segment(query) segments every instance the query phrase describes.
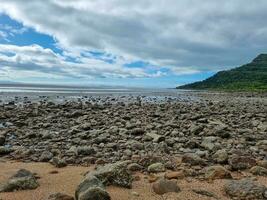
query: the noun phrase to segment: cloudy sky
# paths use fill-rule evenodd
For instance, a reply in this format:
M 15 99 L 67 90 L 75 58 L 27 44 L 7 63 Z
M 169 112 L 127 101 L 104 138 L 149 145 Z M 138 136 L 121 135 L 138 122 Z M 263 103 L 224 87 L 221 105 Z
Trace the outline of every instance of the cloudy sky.
M 0 0 L 0 81 L 15 81 L 40 83 L 93 84 L 158 87 L 170 87 L 206 78 L 218 71 L 238 66 L 251 60 L 258 54 L 266 52 L 267 46 L 267 0 L 204 0 L 107 0 L 34 0 L 30 1 L 20 0 Z

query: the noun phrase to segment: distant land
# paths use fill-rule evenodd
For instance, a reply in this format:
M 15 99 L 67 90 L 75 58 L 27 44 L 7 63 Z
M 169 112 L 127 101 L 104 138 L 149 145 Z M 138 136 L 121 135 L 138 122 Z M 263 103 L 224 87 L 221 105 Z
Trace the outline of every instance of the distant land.
M 221 71 L 217 73 L 211 77 L 205 80 L 189 84 L 178 86 L 177 89 L 181 89 L 204 90 L 219 90 L 242 91 L 267 91 L 267 54 L 261 54 L 255 58 L 251 63 L 229 70 L 225 71 Z

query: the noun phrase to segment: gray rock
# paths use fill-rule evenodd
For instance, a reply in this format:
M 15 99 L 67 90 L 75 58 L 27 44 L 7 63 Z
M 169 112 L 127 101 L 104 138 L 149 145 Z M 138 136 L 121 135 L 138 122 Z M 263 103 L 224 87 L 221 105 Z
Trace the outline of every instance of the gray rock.
M 0 136 L 0 146 L 4 145 L 5 143 L 5 136 L 1 135 Z
M 254 175 L 263 176 L 267 176 L 267 169 L 263 167 L 259 166 L 255 166 L 250 169 L 250 173 L 252 173 Z
M 241 200 L 262 200 L 267 199 L 267 188 L 263 185 L 258 184 L 254 182 L 250 179 L 244 179 L 240 180 L 236 180 L 226 183 L 225 187 L 224 187 L 226 194 L 228 194 L 231 198 Z
M 2 155 L 6 155 L 12 152 L 12 149 L 8 147 L 2 146 L 0 146 L 0 157 Z
M 49 194 L 48 200 L 73 200 L 75 199 L 71 196 L 61 193 L 55 193 L 50 195 Z
M 189 154 L 185 154 L 182 158 L 182 162 L 187 163 L 193 166 L 198 165 L 206 165 L 206 164 L 205 160 L 201 158 L 196 154 L 192 154 L 188 153 Z
M 155 164 L 151 164 L 148 168 L 148 171 L 152 173 L 165 172 L 166 170 L 164 164 L 160 163 L 153 163 Z
M 46 162 L 50 161 L 53 157 L 53 154 L 52 153 L 48 151 L 44 151 L 41 155 L 39 161 L 42 162 Z
M 84 146 L 82 147 L 78 147 L 77 150 L 78 155 L 92 155 L 96 153 L 95 149 L 90 147 Z
M 5 183 L 1 185 L 0 186 L 0 192 L 12 192 L 16 190 L 27 190 L 36 189 L 39 185 L 35 177 L 32 173 L 27 170 L 21 169 L 14 175 Z
M 158 180 L 157 182 L 153 183 L 152 188 L 155 193 L 159 195 L 162 195 L 166 193 L 173 192 L 177 193 L 181 191 L 176 182 L 177 181 L 162 179 Z
M 254 159 L 250 156 L 234 155 L 228 160 L 228 161 L 231 166 L 234 170 L 239 170 L 248 169 L 256 165 L 257 164 L 255 159 Z
M 64 160 L 66 159 L 57 158 L 59 157 L 54 157 L 53 159 L 52 157 L 51 164 L 58 168 L 66 167 L 67 165 L 66 161 Z
M 228 155 L 227 151 L 223 149 L 224 150 L 219 150 L 213 155 L 213 159 L 218 163 L 222 164 L 226 163 L 228 159 Z
M 96 177 L 92 175 L 88 174 L 78 186 L 75 192 L 75 199 L 78 200 L 109 200 L 111 199 L 104 186 L 102 182 Z
M 122 187 L 131 188 L 132 184 L 133 178 L 131 174 L 127 168 L 127 162 L 119 162 L 112 164 L 108 164 L 104 166 L 100 167 L 95 171 L 89 172 L 88 175 L 97 177 L 104 185 L 113 185 Z

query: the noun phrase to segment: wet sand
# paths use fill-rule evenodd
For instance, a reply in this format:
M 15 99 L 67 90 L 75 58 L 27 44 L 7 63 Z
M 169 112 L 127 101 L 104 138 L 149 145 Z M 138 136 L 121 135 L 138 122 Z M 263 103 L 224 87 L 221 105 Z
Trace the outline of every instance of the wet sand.
M 39 182 L 41 186 L 34 190 L 18 191 L 11 193 L 0 193 L 0 199 L 5 200 L 46 200 L 50 194 L 60 192 L 74 196 L 74 193 L 77 186 L 80 183 L 84 173 L 95 168 L 93 166 L 89 167 L 73 166 L 68 166 L 68 167 L 59 169 L 54 167 L 48 163 L 26 163 L 11 161 L 7 161 L 5 162 L 0 162 L 0 182 L 4 182 L 19 169 L 24 168 L 36 173 L 40 176 Z M 134 181 L 132 189 L 127 189 L 111 186 L 107 187 L 107 190 L 113 200 L 125 200 L 129 199 L 138 200 L 159 200 L 163 199 L 174 200 L 210 200 L 215 198 L 208 197 L 196 194 L 191 189 L 200 189 L 212 192 L 218 196 L 218 199 L 225 200 L 230 199 L 226 197 L 223 191 L 223 186 L 226 180 L 217 180 L 213 182 L 201 181 L 194 179 L 188 179 L 178 180 L 178 184 L 181 188 L 181 192 L 176 194 L 169 193 L 164 195 L 164 197 L 154 194 L 151 189 L 151 185 L 145 177 L 144 175 L 139 173 L 135 175 L 140 177 L 140 181 Z M 259 177 L 259 182 L 263 184 L 267 185 L 267 178 L 263 177 Z M 59 172 L 56 174 L 52 174 L 50 173 L 55 170 Z

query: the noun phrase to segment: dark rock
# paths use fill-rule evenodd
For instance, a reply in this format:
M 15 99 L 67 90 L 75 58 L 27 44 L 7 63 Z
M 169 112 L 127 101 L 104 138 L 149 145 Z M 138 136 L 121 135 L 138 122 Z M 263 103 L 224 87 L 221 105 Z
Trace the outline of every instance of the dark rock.
M 181 191 L 176 182 L 176 181 L 169 180 L 163 179 L 158 180 L 157 182 L 153 183 L 152 188 L 155 193 L 159 195 L 162 195 L 166 193 L 173 192 L 177 193 Z

